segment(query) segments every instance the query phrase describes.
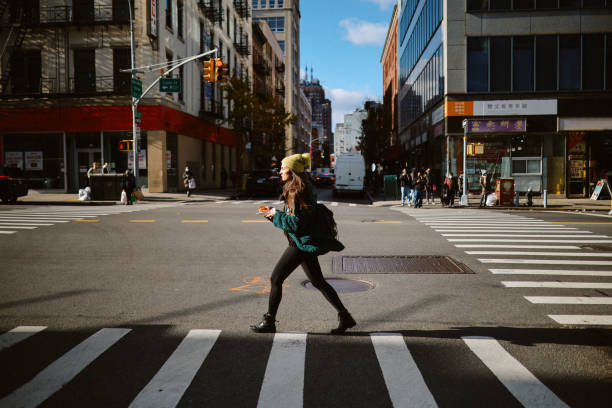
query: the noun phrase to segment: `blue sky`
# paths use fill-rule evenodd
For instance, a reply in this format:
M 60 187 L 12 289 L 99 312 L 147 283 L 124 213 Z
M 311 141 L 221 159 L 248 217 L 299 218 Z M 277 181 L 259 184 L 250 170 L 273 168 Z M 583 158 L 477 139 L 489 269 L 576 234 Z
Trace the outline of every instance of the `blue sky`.
M 380 59 L 395 0 L 300 0 L 301 20 L 301 58 L 302 79 L 304 70 L 307 65 L 310 79 L 310 66 L 314 69 L 314 77 L 320 80 L 326 91 L 326 97 L 332 101 L 333 131 L 337 122 L 343 122 L 343 114 L 351 112 L 357 107 L 363 107 L 363 102 L 368 99 L 382 101 L 382 70 Z

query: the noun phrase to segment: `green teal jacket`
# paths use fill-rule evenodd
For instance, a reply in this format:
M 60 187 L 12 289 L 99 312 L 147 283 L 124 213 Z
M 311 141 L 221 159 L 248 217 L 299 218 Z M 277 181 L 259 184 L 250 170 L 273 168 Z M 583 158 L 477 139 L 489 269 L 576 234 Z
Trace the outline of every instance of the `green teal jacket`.
M 296 209 L 295 214 L 291 214 L 286 204 L 282 210 L 277 210 L 272 219 L 273 224 L 280 229 L 286 232 L 289 237 L 294 241 L 298 249 L 305 252 L 321 255 L 331 251 L 343 251 L 344 245 L 333 236 L 325 236 L 314 233 L 314 226 L 316 222 L 316 196 L 313 195 L 312 202 L 308 203 L 308 209 Z

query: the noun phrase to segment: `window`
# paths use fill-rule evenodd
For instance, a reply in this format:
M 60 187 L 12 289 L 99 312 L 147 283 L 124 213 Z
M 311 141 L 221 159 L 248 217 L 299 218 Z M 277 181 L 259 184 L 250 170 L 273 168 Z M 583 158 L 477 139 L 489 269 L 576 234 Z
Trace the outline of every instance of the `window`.
M 559 37 L 559 87 L 561 90 L 565 90 L 580 89 L 580 35 L 563 35 Z
M 536 175 L 541 174 L 541 158 L 512 158 L 512 171 L 513 175 L 518 174 L 527 174 Z
M 536 0 L 536 8 L 539 9 L 550 9 L 557 8 L 558 4 L 558 0 Z
M 278 42 L 283 54 L 284 57 L 285 54 L 285 41 L 283 40 L 279 40 Z
M 183 20 L 183 15 L 184 9 L 183 0 L 177 0 L 177 34 L 179 38 L 183 38 L 183 25 L 184 27 Z
M 166 22 L 166 26 L 168 29 L 172 29 L 172 4 L 173 0 L 165 0 L 166 2 L 165 10 Z
M 257 9 L 259 4 L 259 0 L 252 0 L 252 7 L 253 9 Z
M 490 68 L 491 82 L 490 84 L 492 92 L 503 91 L 509 91 L 511 82 L 511 37 L 492 37 L 490 40 L 491 70 Z
M 533 37 L 529 36 L 530 37 L 515 37 L 513 43 L 513 91 L 533 91 L 534 74 Z
M 540 91 L 553 90 L 557 89 L 557 36 L 536 36 L 536 90 Z
M 490 9 L 493 10 L 509 10 L 511 5 L 511 0 L 490 0 Z
M 275 8 L 275 0 L 269 0 L 269 8 Z
M 514 0 L 514 9 L 518 10 L 525 9 L 533 9 L 534 7 L 535 0 Z
M 583 8 L 604 8 L 605 6 L 605 0 L 583 0 Z
M 18 93 L 39 93 L 41 81 L 41 51 L 29 51 L 15 50 L 11 55 L 11 71 L 12 91 Z M 93 67 L 94 72 L 86 72 L 84 85 L 87 85 L 87 90 L 95 90 L 95 67 Z M 93 75 L 93 83 L 89 82 L 85 82 L 91 76 L 87 74 Z M 75 58 L 75 66 L 77 62 Z M 88 69 L 92 69 L 90 65 Z M 93 49 L 90 53 L 93 54 Z M 77 52 L 75 49 L 75 56 Z
M 467 76 L 468 85 L 467 83 L 468 92 L 488 92 L 488 43 L 487 38 L 477 37 L 468 37 Z
M 606 58 L 606 76 L 607 80 L 606 87 L 607 90 L 612 90 L 612 34 L 607 34 L 606 49 L 607 47 Z M 609 1 L 608 4 L 612 5 L 612 1 Z
M 74 83 L 74 88 L 76 92 L 95 92 L 96 88 L 96 77 L 95 54 L 95 49 L 84 49 L 82 50 L 74 50 L 74 70 L 75 74 Z
M 559 0 L 559 8 L 579 8 L 580 6 L 581 0 Z
M 125 69 L 131 67 L 131 61 L 130 48 L 115 48 L 113 51 L 113 87 L 116 92 L 120 92 L 124 91 L 128 93 L 131 88 L 131 74 L 128 72 L 121 72 L 121 69 Z
M 582 63 L 583 71 L 582 88 L 586 90 L 593 89 L 604 89 L 604 51 L 604 34 L 585 34 L 583 37 L 583 44 Z
M 284 0 L 277 0 L 277 8 L 283 8 L 284 6 Z

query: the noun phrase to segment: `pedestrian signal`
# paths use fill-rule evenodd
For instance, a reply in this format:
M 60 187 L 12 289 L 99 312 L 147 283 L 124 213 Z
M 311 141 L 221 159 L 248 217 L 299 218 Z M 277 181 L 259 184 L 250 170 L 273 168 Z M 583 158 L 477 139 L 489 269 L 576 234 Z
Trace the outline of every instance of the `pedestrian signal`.
M 121 140 L 119 143 L 119 150 L 122 152 L 128 152 L 133 151 L 133 141 L 131 140 Z
M 218 58 L 216 59 L 215 60 L 215 82 L 223 83 L 228 81 L 227 74 L 228 76 L 228 65 L 224 63 L 223 63 L 222 59 Z
M 206 82 L 214 82 L 214 75 L 215 67 L 214 69 L 215 59 L 211 58 L 203 63 L 203 81 Z

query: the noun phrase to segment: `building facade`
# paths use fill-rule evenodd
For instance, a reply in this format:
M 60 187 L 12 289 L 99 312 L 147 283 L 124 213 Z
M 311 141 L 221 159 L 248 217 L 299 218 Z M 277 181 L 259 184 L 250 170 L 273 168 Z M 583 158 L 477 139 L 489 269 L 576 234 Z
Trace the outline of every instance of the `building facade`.
M 383 78 L 383 96 L 385 128 L 390 129 L 389 140 L 389 145 L 393 147 L 397 145 L 397 135 L 398 93 L 398 57 L 397 46 L 398 24 L 398 7 L 396 3 L 393 9 L 391 20 L 386 37 L 380 61 L 382 66 Z
M 321 148 L 329 153 L 333 150 L 334 142 L 334 136 L 331 130 L 332 116 L 332 112 L 331 101 L 326 98 L 325 92 L 318 79 L 312 77 L 312 72 L 310 81 L 307 78 L 307 68 L 305 79 L 301 81 L 301 89 L 309 100 L 312 107 L 312 124 L 318 128 L 317 137 L 321 140 L 317 142 L 322 144 Z
M 500 1 L 402 0 L 400 4 L 398 42 L 399 74 L 399 140 L 402 145 L 402 165 L 434 168 L 441 178 L 446 172 L 461 173 L 463 168 L 463 120 L 468 119 L 466 175 L 470 191 L 478 191 L 478 176 L 483 169 L 494 177 L 513 177 L 516 191 L 544 192 L 565 197 L 586 197 L 590 195 L 597 180 L 612 176 L 612 11 L 610 2 L 600 0 Z
M 299 90 L 300 48 L 300 15 L 299 0 L 251 0 L 254 21 L 265 19 L 275 35 L 284 55 L 285 79 L 285 110 L 297 117 L 299 113 Z M 297 122 L 287 129 L 286 136 L 286 146 L 287 154 L 303 151 L 307 144 L 306 135 L 300 134 Z
M 23 2 L 12 2 L 0 17 L 0 42 L 8 45 L 1 58 L 0 96 L 2 103 L 0 110 L 0 160 L 7 164 L 23 167 L 32 187 L 52 187 L 71 192 L 87 184 L 86 173 L 93 161 L 109 162 L 112 171 L 121 172 L 132 167 L 133 154 L 119 151 L 119 141 L 132 138 L 131 76 L 121 70 L 131 66 L 131 57 L 128 1 L 98 0 L 74 3 L 55 0 L 28 0 Z M 153 192 L 177 191 L 183 188 L 181 178 L 184 165 L 190 165 L 200 188 L 220 186 L 222 168 L 227 173 L 239 171 L 237 157 L 238 142 L 227 123 L 228 106 L 218 86 L 202 82 L 202 62 L 192 61 L 168 74 L 177 60 L 218 48 L 218 57 L 228 64 L 230 71 L 251 78 L 250 40 L 251 36 L 250 5 L 247 0 L 169 0 L 162 3 L 156 0 L 134 0 L 135 67 L 143 67 L 138 76 L 143 91 L 163 73 L 167 76 L 181 79 L 181 87 L 172 92 L 161 92 L 157 85 L 139 102 L 139 184 Z M 27 157 L 39 157 L 34 167 Z
M 367 111 L 362 109 L 356 109 L 354 112 L 344 115 L 344 122 L 336 124 L 336 131 L 334 137 L 335 141 L 334 146 L 334 154 L 337 156 L 347 152 L 355 152 L 363 134 L 362 129 L 362 123 L 367 117 Z
M 304 93 L 302 89 L 300 89 L 300 103 L 298 119 L 297 123 L 299 130 L 299 132 L 305 136 L 305 140 L 311 141 L 313 137 L 312 107 L 310 101 Z

